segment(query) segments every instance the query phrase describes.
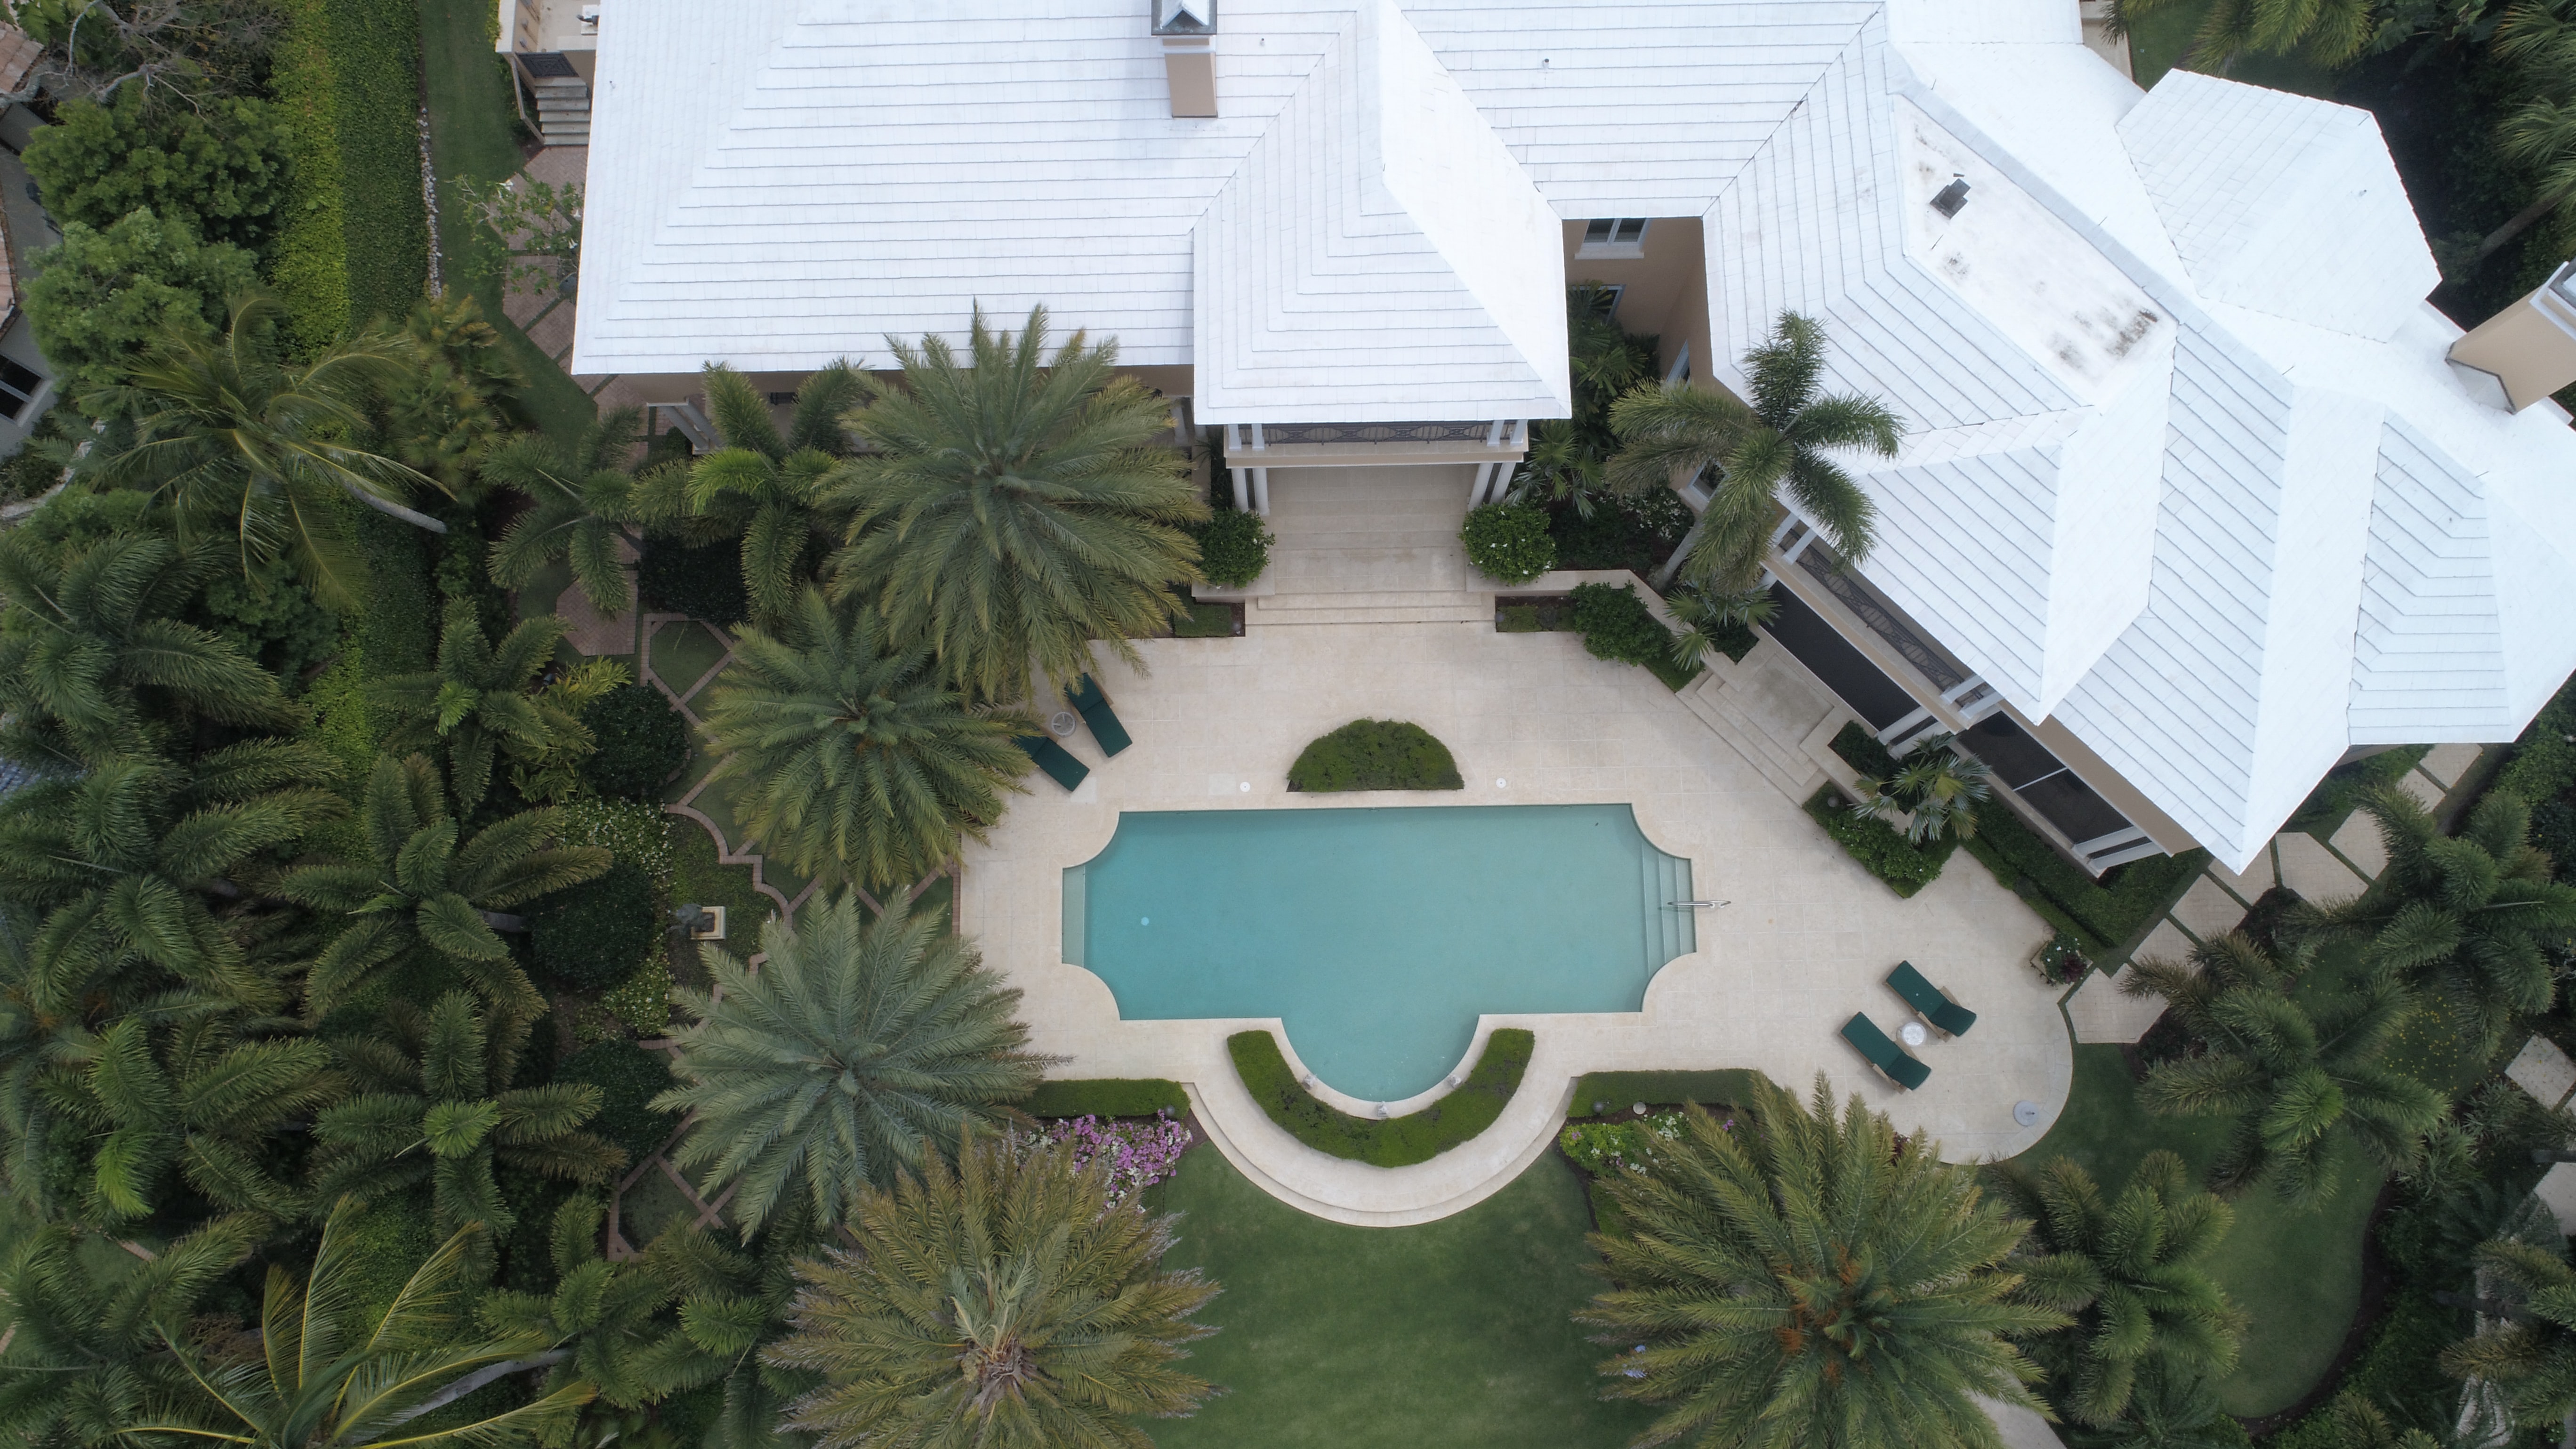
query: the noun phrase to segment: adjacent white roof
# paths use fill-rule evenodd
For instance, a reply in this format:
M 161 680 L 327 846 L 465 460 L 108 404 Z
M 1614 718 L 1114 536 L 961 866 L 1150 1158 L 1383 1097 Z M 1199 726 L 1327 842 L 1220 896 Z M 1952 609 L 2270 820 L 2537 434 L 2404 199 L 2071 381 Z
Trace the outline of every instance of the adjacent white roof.
M 710 360 L 791 372 L 846 355 L 883 364 L 883 335 L 958 334 L 974 304 L 1005 320 L 1045 301 L 1063 326 L 1117 336 L 1129 365 L 1192 364 L 1201 418 L 1313 421 L 1564 415 L 1559 218 L 1701 216 L 1716 350 L 1736 358 L 1792 308 L 1828 324 L 1832 386 L 1883 397 L 1912 424 L 1904 455 L 1863 474 L 1887 523 L 1865 575 L 2031 718 L 2056 717 L 2145 797 L 2230 864 L 2244 864 L 2351 745 L 2510 738 L 2576 665 L 2576 435 L 2552 405 L 2508 417 L 2465 395 L 2440 358 L 2458 331 L 2421 301 L 2437 276 L 2378 131 L 2365 112 L 2181 72 L 2146 96 L 2082 46 L 2073 0 L 1411 0 L 1223 0 L 1216 43 L 1222 118 L 1173 120 L 1145 0 L 739 0 L 722 7 L 629 0 L 603 21 L 575 371 L 685 373 Z M 1954 179 L 1970 188 L 1956 217 L 1928 205 Z

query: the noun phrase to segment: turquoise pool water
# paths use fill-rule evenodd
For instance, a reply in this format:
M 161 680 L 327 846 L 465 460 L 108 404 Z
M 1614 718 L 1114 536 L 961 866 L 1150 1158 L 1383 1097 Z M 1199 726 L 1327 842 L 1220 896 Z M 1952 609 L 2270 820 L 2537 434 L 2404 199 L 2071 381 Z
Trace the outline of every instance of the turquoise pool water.
M 1397 1100 L 1431 1088 L 1462 1060 L 1481 1013 L 1636 1012 L 1653 971 L 1694 949 L 1692 913 L 1664 905 L 1691 897 L 1689 863 L 1648 843 L 1626 805 L 1127 812 L 1101 855 L 1064 873 L 1064 957 L 1108 983 L 1126 1020 L 1279 1016 L 1304 1064 L 1327 1084 L 1365 1100 Z

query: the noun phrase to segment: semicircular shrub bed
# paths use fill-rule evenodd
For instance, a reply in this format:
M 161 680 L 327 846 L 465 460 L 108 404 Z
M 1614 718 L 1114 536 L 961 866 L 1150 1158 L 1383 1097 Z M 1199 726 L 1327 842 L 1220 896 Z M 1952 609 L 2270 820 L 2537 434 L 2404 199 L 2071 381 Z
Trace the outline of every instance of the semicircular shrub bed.
M 1353 1117 L 1315 1098 L 1297 1079 L 1271 1031 L 1250 1030 L 1228 1037 L 1229 1052 L 1246 1087 L 1272 1120 L 1305 1144 L 1335 1156 L 1389 1168 L 1422 1163 L 1478 1135 L 1494 1123 L 1521 1083 L 1534 1045 L 1534 1034 L 1525 1028 L 1494 1029 L 1468 1076 L 1456 1090 L 1414 1113 L 1388 1120 Z
M 1292 766 L 1288 782 L 1291 791 L 1322 793 L 1367 790 L 1459 790 L 1464 784 L 1453 757 L 1446 746 L 1418 725 L 1395 721 L 1358 720 L 1311 741 Z

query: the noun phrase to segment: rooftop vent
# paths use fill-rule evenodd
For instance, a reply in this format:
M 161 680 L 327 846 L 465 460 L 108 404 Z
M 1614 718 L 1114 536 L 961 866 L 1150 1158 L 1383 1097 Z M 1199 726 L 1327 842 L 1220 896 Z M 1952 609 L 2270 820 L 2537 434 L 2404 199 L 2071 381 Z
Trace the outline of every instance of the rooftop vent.
M 1951 182 L 1933 197 L 1930 205 L 1945 218 L 1955 218 L 1964 206 L 1971 188 L 1963 177 L 1955 176 Z
M 1159 38 L 1165 62 L 1172 117 L 1179 118 L 1211 118 L 1218 115 L 1213 64 L 1213 40 L 1216 30 L 1215 0 L 1152 0 L 1152 34 Z

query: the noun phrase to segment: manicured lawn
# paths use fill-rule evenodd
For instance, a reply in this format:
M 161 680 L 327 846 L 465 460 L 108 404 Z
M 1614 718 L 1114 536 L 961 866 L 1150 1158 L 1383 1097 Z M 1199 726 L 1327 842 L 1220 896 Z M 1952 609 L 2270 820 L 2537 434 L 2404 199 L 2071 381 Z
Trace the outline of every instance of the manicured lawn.
M 708 627 L 692 619 L 662 624 L 648 644 L 653 669 L 672 690 L 685 693 L 725 658 L 725 645 Z
M 1225 1330 L 1195 1347 L 1191 1368 L 1230 1390 L 1191 1419 L 1143 1424 L 1160 1449 L 1613 1449 L 1628 1442 L 1651 1417 L 1642 1407 L 1598 1402 L 1593 1367 L 1603 1354 L 1568 1317 L 1599 1287 L 1583 1270 L 1587 1219 L 1577 1175 L 1551 1152 L 1500 1194 L 1464 1213 L 1413 1229 L 1369 1229 L 1330 1224 L 1276 1201 L 1238 1174 L 1215 1150 L 1203 1146 L 1187 1155 L 1179 1177 L 1157 1189 L 1162 1209 L 1185 1213 L 1169 1265 L 1205 1267 L 1226 1291 L 1200 1316 Z

